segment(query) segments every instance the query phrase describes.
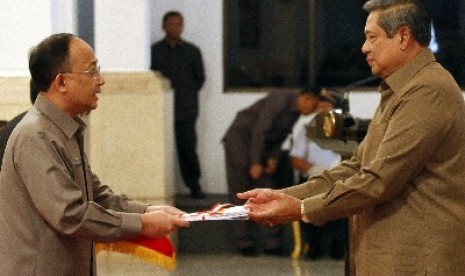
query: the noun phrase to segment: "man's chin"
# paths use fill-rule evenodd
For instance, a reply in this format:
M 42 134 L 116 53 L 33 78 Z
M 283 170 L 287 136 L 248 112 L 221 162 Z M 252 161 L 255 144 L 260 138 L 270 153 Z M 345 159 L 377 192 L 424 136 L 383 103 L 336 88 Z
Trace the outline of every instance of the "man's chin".
M 87 110 L 82 113 L 83 114 L 88 115 L 91 111 L 96 109 L 98 105 L 97 104 L 96 102 L 94 105 L 88 107 Z

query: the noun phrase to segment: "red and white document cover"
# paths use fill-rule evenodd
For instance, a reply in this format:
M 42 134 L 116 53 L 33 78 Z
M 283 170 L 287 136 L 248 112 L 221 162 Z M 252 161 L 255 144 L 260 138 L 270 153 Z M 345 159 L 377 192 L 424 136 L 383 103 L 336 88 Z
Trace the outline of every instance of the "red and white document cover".
M 248 211 L 247 207 L 242 206 L 238 206 L 228 203 L 223 204 L 217 203 L 211 209 L 204 211 L 200 211 L 192 213 L 187 213 L 182 216 L 182 218 L 188 221 L 202 221 L 223 220 L 248 220 Z

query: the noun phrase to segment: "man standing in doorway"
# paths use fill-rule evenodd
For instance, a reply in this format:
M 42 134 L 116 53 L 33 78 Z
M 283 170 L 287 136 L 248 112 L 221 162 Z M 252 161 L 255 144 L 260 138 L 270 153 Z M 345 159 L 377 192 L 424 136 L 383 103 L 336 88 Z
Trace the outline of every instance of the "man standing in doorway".
M 185 183 L 190 189 L 192 198 L 203 198 L 204 196 L 199 181 L 201 174 L 199 161 L 196 149 L 197 139 L 195 126 L 199 111 L 198 94 L 205 80 L 204 67 L 200 50 L 194 45 L 181 39 L 181 34 L 183 30 L 183 18 L 180 12 L 174 11 L 170 11 L 163 16 L 163 29 L 166 34 L 165 38 L 152 45 L 151 50 L 151 69 L 155 71 L 160 71 L 163 75 L 169 79 L 174 90 L 174 114 L 175 138 L 181 174 Z

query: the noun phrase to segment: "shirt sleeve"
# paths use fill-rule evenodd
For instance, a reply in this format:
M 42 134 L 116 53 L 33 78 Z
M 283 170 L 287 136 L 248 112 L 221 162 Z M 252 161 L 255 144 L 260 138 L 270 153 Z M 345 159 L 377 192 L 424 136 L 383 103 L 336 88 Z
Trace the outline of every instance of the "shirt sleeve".
M 129 199 L 126 195 L 122 194 L 118 194 L 114 193 L 110 187 L 101 183 L 98 177 L 94 174 L 92 175 L 94 190 L 94 201 L 106 209 L 114 210 L 120 212 L 132 213 L 136 213 L 143 214 L 148 205 L 134 200 Z
M 197 84 L 196 91 L 200 90 L 202 86 L 205 81 L 205 75 L 202 57 L 200 50 L 196 48 L 194 48 L 194 52 L 193 77 Z
M 404 191 L 422 169 L 430 156 L 437 150 L 445 134 L 451 126 L 450 115 L 446 114 L 453 111 L 446 109 L 446 101 L 440 102 L 436 93 L 423 88 L 422 92 L 418 93 L 410 92 L 404 99 L 400 100 L 387 111 L 381 114 L 377 111 L 366 137 L 351 160 L 343 163 L 319 178 L 312 179 L 301 188 L 287 192 L 294 195 L 305 190 L 304 205 L 311 222 L 319 223 L 356 214 L 368 208 L 392 200 Z M 325 190 L 320 188 L 312 190 L 311 186 L 329 188 Z M 437 106 L 432 110 L 430 106 Z
M 150 69 L 154 71 L 161 71 L 162 69 L 162 65 L 161 67 L 162 61 L 161 63 L 162 55 L 158 52 L 160 49 L 161 48 L 157 45 L 159 44 L 155 44 L 151 46 L 151 62 Z
M 306 132 L 304 128 L 303 128 L 299 131 L 297 131 L 295 136 L 293 137 L 292 141 L 292 145 L 289 155 L 295 157 L 299 157 L 299 158 L 307 160 L 308 154 L 308 142 L 306 136 Z

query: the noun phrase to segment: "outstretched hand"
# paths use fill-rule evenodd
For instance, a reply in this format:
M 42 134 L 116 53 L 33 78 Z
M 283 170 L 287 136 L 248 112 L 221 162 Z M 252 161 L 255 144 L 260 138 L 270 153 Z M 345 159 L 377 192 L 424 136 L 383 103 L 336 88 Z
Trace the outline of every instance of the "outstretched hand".
M 151 238 L 157 238 L 165 236 L 178 229 L 178 228 L 190 226 L 190 223 L 184 219 L 181 218 L 182 212 L 180 214 L 176 211 L 170 208 L 166 208 L 169 210 L 160 210 L 158 211 L 152 210 L 141 215 L 142 217 L 142 226 L 141 235 Z M 176 213 L 174 214 L 170 212 Z
M 284 194 L 284 193 L 269 189 L 255 189 L 247 192 L 237 194 L 238 198 L 247 200 L 246 205 L 249 210 L 249 218 L 259 223 L 271 226 L 278 224 L 283 224 L 299 220 L 301 219 L 300 206 L 300 200 L 291 196 Z

